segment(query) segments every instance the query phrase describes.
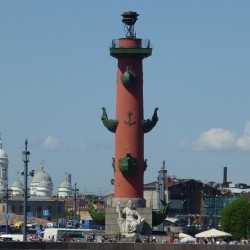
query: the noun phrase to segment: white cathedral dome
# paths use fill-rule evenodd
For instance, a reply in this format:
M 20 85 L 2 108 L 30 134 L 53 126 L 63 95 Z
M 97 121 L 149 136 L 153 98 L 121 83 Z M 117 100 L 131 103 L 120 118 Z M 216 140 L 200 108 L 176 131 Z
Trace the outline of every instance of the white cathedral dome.
M 24 186 L 22 182 L 20 180 L 18 176 L 17 176 L 15 181 L 13 183 L 11 187 L 12 192 L 13 196 L 19 195 L 23 195 Z
M 42 181 L 47 181 L 52 182 L 52 180 L 48 173 L 46 172 L 45 172 L 43 164 L 41 167 L 41 171 L 36 173 L 33 178 L 32 181 L 33 183 L 37 183 L 35 182 L 40 183 Z
M 44 169 L 44 165 L 42 163 L 41 167 L 41 171 L 37 172 L 34 176 L 31 183 L 30 193 L 31 195 L 48 196 L 52 196 L 53 188 L 53 184 L 52 180 L 50 176 Z
M 53 190 L 52 182 L 46 180 L 42 180 L 44 181 L 41 181 L 37 187 L 37 195 L 40 196 L 52 196 L 52 188 Z
M 58 191 L 58 195 L 59 197 L 63 197 L 72 196 L 73 195 L 73 191 L 72 187 L 70 183 L 66 178 L 61 184 Z

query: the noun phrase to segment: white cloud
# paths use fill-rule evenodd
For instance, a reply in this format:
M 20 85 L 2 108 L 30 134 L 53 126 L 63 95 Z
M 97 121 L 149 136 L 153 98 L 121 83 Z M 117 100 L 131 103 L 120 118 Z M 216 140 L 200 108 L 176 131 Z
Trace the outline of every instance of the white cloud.
M 250 135 L 250 121 L 247 121 L 245 125 L 244 134 L 246 135 Z
M 47 136 L 42 143 L 42 147 L 47 150 L 65 151 L 68 152 L 82 152 L 86 151 L 87 147 L 85 143 L 83 142 L 82 142 L 62 141 L 52 136 Z
M 209 130 L 204 132 L 199 136 L 197 140 L 191 143 L 190 143 L 186 141 L 181 143 L 181 148 L 186 148 L 190 147 L 194 150 L 199 151 L 217 151 L 229 149 L 235 147 L 235 143 L 236 139 L 234 133 L 228 130 L 223 129 L 219 128 L 212 128 Z
M 215 151 L 219 150 L 223 150 L 231 148 L 235 146 L 235 136 L 233 132 L 219 128 L 213 128 L 209 130 L 202 133 L 195 142 L 192 143 L 193 149 L 196 150 L 215 150 Z
M 48 149 L 56 149 L 60 147 L 60 141 L 58 139 L 51 136 L 47 136 L 49 137 L 45 138 L 44 142 L 42 144 L 43 148 Z
M 199 137 L 195 141 L 191 142 L 187 141 L 183 141 L 180 146 L 182 148 L 186 149 L 190 148 L 197 151 L 219 151 L 231 149 L 235 148 L 244 151 L 250 151 L 250 121 L 247 121 L 245 125 L 244 131 L 242 136 L 240 137 L 236 137 L 235 133 L 233 131 L 227 130 L 220 128 L 212 128 L 206 131 L 201 133 Z
M 237 147 L 242 150 L 245 151 L 246 151 L 250 150 L 250 123 L 249 121 L 247 122 L 246 123 L 243 136 L 238 139 L 237 143 Z
M 242 150 L 245 151 L 246 151 L 250 150 L 250 136 L 245 136 L 240 138 L 239 138 L 237 142 L 237 147 Z

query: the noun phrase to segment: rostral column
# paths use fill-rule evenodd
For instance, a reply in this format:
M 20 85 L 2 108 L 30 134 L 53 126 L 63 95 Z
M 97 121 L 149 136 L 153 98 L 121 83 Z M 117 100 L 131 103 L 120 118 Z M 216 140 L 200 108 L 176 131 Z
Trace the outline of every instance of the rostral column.
M 135 207 L 145 207 L 145 201 L 143 197 L 144 179 L 144 172 L 147 167 L 147 160 L 144 159 L 144 134 L 150 131 L 156 124 L 158 120 L 157 113 L 158 108 L 156 108 L 151 119 L 144 120 L 143 103 L 143 59 L 152 55 L 152 49 L 149 40 L 144 40 L 137 38 L 133 28 L 139 14 L 131 11 L 122 13 L 122 19 L 126 32 L 126 37 L 117 40 L 113 40 L 110 50 L 110 55 L 118 59 L 117 79 L 116 110 L 116 119 L 110 120 L 104 107 L 103 109 L 102 120 L 107 129 L 115 134 L 115 158 L 113 158 L 114 180 L 113 178 L 114 190 L 114 198 L 113 207 L 118 201 L 124 206 L 128 200 L 132 200 Z

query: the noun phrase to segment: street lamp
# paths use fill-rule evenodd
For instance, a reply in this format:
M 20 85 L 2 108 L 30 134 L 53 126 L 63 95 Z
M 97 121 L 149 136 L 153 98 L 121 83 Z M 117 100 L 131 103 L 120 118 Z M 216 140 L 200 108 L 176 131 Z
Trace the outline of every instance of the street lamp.
M 187 212 L 188 222 L 188 226 L 190 226 L 190 217 L 189 213 L 190 207 L 190 203 L 189 205 L 190 199 L 188 195 L 187 199 L 184 200 L 185 204 L 187 201 Z
M 21 172 L 22 175 L 24 175 L 24 198 L 23 215 L 23 241 L 26 241 L 27 235 L 26 229 L 27 225 L 27 185 L 28 169 L 28 165 L 30 153 L 27 149 L 28 140 L 26 138 L 25 143 L 25 149 L 22 153 L 22 159 L 24 163 L 24 171 Z
M 77 195 L 77 191 L 78 191 L 80 190 L 76 188 L 76 182 L 75 184 L 75 188 L 73 189 L 74 193 L 74 221 L 73 225 L 74 223 L 74 228 L 76 228 L 76 203 Z
M 188 220 L 188 226 L 190 226 L 190 199 L 188 195 L 187 202 L 187 204 L 188 208 L 187 206 Z

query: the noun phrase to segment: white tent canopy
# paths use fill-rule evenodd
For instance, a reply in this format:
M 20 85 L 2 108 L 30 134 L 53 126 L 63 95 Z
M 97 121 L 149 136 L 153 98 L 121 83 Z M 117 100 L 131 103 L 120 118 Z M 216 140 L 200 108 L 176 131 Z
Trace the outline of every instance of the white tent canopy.
M 183 233 L 179 233 L 180 244 L 181 243 L 185 243 L 183 244 L 188 243 L 194 243 L 196 242 L 196 238 L 195 238 L 190 235 Z
M 209 229 L 211 230 L 204 231 L 195 235 L 195 237 L 200 238 L 205 238 L 216 237 L 214 238 L 219 237 L 227 237 L 232 235 L 226 232 L 221 231 L 216 229 Z
M 187 243 L 196 243 L 196 238 L 190 237 L 191 238 L 188 237 L 186 238 L 184 238 L 180 239 L 180 243 L 186 244 Z
M 179 233 L 179 239 L 188 238 L 193 238 L 193 237 L 187 234 L 183 233 Z

